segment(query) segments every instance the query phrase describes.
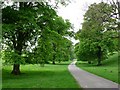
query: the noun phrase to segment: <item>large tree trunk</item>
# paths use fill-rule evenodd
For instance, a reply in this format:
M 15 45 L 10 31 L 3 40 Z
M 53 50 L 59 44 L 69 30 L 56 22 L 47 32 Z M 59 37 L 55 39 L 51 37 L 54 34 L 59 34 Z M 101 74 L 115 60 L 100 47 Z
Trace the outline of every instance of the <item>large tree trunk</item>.
M 102 54 L 101 48 L 102 47 L 98 46 L 98 51 L 97 55 L 98 59 L 98 63 L 97 66 L 103 65 L 101 64 Z
M 13 44 L 16 55 L 17 54 L 21 56 L 22 52 L 22 47 L 24 43 L 22 42 L 24 42 L 23 33 L 19 31 L 17 31 L 18 35 L 16 38 L 17 38 L 17 41 L 15 41 L 15 36 L 14 39 Z M 13 69 L 11 73 L 15 75 L 19 75 L 20 73 L 20 64 L 16 64 L 16 62 L 14 62 Z M 16 56 L 16 58 L 17 58 L 17 57 Z
M 13 69 L 11 73 L 11 74 L 18 75 L 20 74 L 20 64 L 16 64 L 16 62 L 14 62 Z M 16 47 L 15 48 L 15 53 L 16 53 L 21 56 L 22 52 L 22 46 L 21 42 L 18 42 Z M 16 56 L 16 58 L 17 58 L 17 57 Z
M 88 61 L 88 64 L 91 64 L 91 61 Z
M 18 75 L 21 73 L 20 70 L 20 64 L 18 64 L 14 63 L 12 72 L 11 73 L 11 74 Z M 19 48 L 16 53 L 18 53 L 21 57 L 21 52 L 22 48 Z
M 53 60 L 52 64 L 55 64 L 55 61 Z
M 15 75 L 19 75 L 20 73 L 20 64 L 14 64 L 13 67 L 13 69 L 11 73 Z

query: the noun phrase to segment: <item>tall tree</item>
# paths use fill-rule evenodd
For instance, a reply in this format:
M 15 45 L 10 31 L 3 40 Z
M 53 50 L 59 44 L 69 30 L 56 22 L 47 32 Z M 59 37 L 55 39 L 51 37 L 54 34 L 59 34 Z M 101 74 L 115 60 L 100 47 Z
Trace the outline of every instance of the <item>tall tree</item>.
M 97 65 L 101 65 L 101 60 L 102 62 L 103 58 L 107 56 L 107 51 L 112 52 L 114 47 L 114 44 L 112 40 L 113 40 L 113 37 L 117 35 L 116 28 L 116 19 L 113 18 L 108 16 L 109 15 L 113 12 L 111 12 L 112 10 L 112 6 L 106 3 L 100 2 L 102 3 L 97 4 L 95 3 L 91 5 L 86 13 L 85 12 L 84 18 L 84 22 L 82 28 L 82 30 L 77 33 L 77 38 L 78 36 L 80 41 L 79 45 L 79 49 L 77 53 L 78 58 L 80 58 L 80 60 L 86 60 L 90 63 L 91 60 L 93 60 L 97 59 L 98 63 Z M 76 49 L 78 47 L 77 45 Z
M 46 60 L 48 59 L 48 56 L 52 56 L 52 61 L 54 65 L 55 63 L 55 62 L 60 51 L 61 46 L 62 48 L 64 47 L 63 44 L 67 42 L 65 41 L 63 36 L 68 35 L 68 31 L 71 26 L 70 22 L 67 20 L 65 20 L 58 16 L 56 16 L 50 20 L 49 18 L 45 18 L 47 19 L 45 20 L 50 22 L 44 24 L 45 30 L 43 31 L 41 36 L 39 40 L 39 42 L 43 42 L 44 40 L 44 43 L 38 43 L 38 45 L 39 49 L 36 51 L 39 51 L 39 53 L 43 53 L 44 51 L 44 55 L 47 55 L 42 57 L 47 59 L 43 59 Z M 46 48 L 41 52 L 40 48 L 42 48 L 42 47 Z
M 2 14 L 3 12 L 2 16 L 3 28 L 3 43 L 7 45 L 8 45 L 11 50 L 14 50 L 15 53 L 19 55 L 17 56 L 21 56 L 22 52 L 22 49 L 25 48 L 25 47 L 27 43 L 25 42 L 29 41 L 35 37 L 33 36 L 37 33 L 35 32 L 37 27 L 36 26 L 35 19 L 35 15 L 36 14 L 32 13 L 36 11 L 30 6 L 32 3 L 28 5 L 27 4 L 26 2 L 22 3 L 23 2 L 19 3 L 20 5 L 20 7 L 19 8 L 15 7 L 15 5 L 11 6 L 13 7 L 8 6 L 8 7 L 2 9 Z M 20 60 L 15 60 L 14 63 L 13 69 L 12 73 L 15 74 L 20 74 L 20 65 L 18 61 Z
M 12 74 L 18 75 L 19 73 L 20 75 L 20 66 L 21 58 L 20 58 L 24 51 L 29 50 L 27 51 L 32 50 L 32 47 L 36 47 L 38 43 L 37 44 L 38 39 L 40 42 L 42 39 L 42 46 L 41 50 L 44 49 L 45 49 L 44 46 L 45 45 L 44 42 L 46 39 L 45 34 L 48 33 L 50 27 L 51 29 L 52 25 L 52 21 L 54 24 L 54 18 L 57 18 L 58 16 L 55 11 L 48 3 L 44 2 L 14 2 L 12 6 L 3 6 L 2 11 L 2 19 L 3 25 L 2 23 L 3 33 L 3 46 L 7 47 L 8 48 L 15 53 L 16 59 L 13 60 L 13 67 Z M 57 24 L 59 28 L 60 25 Z M 53 28 L 53 30 L 57 30 L 55 29 Z

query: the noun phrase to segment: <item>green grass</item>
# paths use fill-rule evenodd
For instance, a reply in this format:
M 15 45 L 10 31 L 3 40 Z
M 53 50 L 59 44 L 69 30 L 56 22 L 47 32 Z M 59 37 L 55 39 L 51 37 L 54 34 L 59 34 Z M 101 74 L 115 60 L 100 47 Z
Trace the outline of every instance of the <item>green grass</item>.
M 45 67 L 41 67 L 40 65 L 21 65 L 21 70 L 23 74 L 17 76 L 10 74 L 12 67 L 13 66 L 4 66 L 3 69 L 3 74 L 2 72 L 3 76 L 2 87 L 5 88 L 80 88 L 80 87 L 72 76 L 68 70 L 68 68 L 67 68 L 69 63 L 68 62 L 64 63 L 66 62 L 63 63 L 54 65 L 50 64 L 46 64 Z
M 91 65 L 86 62 L 78 61 L 77 66 L 87 71 L 97 75 L 103 77 L 112 81 L 120 84 L 120 78 L 118 78 L 118 53 L 115 54 L 111 56 L 106 60 L 105 59 L 102 63 L 102 66 L 98 66 L 94 65 L 91 64 Z

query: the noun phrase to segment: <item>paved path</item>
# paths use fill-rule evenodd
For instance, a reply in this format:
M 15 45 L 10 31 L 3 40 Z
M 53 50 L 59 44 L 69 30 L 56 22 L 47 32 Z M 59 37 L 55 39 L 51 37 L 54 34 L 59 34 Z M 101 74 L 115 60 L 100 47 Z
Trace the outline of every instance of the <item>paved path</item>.
M 69 70 L 78 83 L 82 88 L 118 88 L 118 84 L 111 81 L 103 78 L 90 73 L 83 70 L 77 67 L 76 67 L 75 63 L 77 62 L 75 61 L 73 61 L 68 67 Z M 115 90 L 117 89 L 113 89 L 111 90 Z

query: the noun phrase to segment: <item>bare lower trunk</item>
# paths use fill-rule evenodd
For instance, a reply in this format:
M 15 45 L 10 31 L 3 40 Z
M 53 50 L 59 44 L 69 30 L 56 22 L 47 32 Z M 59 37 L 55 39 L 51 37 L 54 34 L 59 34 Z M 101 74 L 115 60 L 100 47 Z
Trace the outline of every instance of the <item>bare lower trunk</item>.
M 55 61 L 53 61 L 52 64 L 55 64 Z
M 60 59 L 59 62 L 60 63 L 61 63 Z
M 52 64 L 55 64 L 56 54 L 56 45 L 57 44 L 53 43 L 53 49 L 55 53 L 54 52 Z
M 88 64 L 91 64 L 91 61 L 88 61 Z
M 20 64 L 14 64 L 13 67 L 13 69 L 11 73 L 15 75 L 19 75 L 20 73 Z
M 98 62 L 97 66 L 103 65 L 101 63 L 101 60 L 98 60 Z
M 101 64 L 102 54 L 101 47 L 99 45 L 98 49 L 98 53 L 97 54 L 98 58 L 98 62 L 97 66 L 103 65 Z
M 24 38 L 26 37 L 24 35 L 27 33 L 22 32 L 21 29 L 17 29 L 19 30 L 16 32 L 17 36 L 15 35 L 14 37 L 13 35 L 13 40 L 12 40 L 14 48 L 15 53 L 19 55 L 21 58 L 22 50 L 23 47 L 25 43 Z M 16 64 L 16 62 L 15 60 L 13 67 L 13 69 L 11 73 L 15 75 L 19 75 L 20 73 L 20 63 Z M 23 4 L 22 2 L 21 4 Z M 15 58 L 17 58 L 16 56 Z M 21 61 L 20 59 L 19 61 Z M 24 4 L 25 4 L 25 3 L 24 2 Z

